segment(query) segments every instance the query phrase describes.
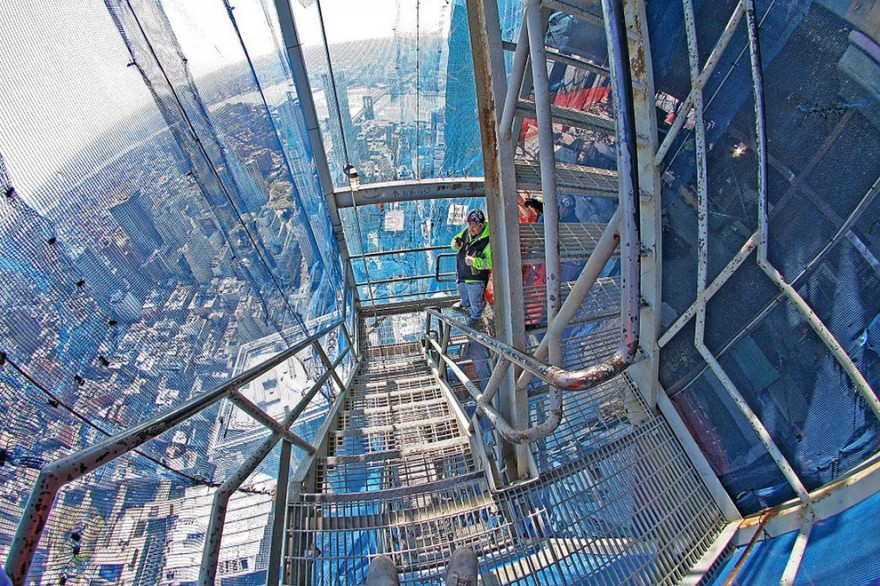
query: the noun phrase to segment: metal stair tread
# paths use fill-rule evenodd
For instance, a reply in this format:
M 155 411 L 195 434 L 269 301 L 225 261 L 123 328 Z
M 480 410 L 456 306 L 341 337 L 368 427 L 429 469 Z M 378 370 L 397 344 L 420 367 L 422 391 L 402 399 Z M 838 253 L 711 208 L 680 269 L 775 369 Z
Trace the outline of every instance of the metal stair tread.
M 414 406 L 447 405 L 446 399 L 438 398 L 417 403 L 398 405 L 387 407 L 362 407 L 355 409 L 348 409 L 343 411 L 342 414 L 344 417 L 348 417 L 360 414 L 366 415 L 381 414 L 392 414 L 412 410 Z
M 550 106 L 551 117 L 554 123 L 561 123 L 582 128 L 588 128 L 597 129 L 614 132 L 615 128 L 615 122 L 613 119 L 583 111 L 555 105 Z M 518 114 L 528 118 L 535 118 L 536 106 L 534 100 L 518 100 L 516 110 Z
M 618 176 L 616 171 L 570 164 L 556 163 L 555 170 L 557 189 L 566 193 L 613 197 L 618 197 Z M 540 164 L 536 161 L 529 161 L 521 159 L 515 162 L 515 166 L 518 189 L 533 191 L 541 191 Z
M 327 456 L 322 459 L 329 463 L 346 462 L 362 462 L 376 461 L 385 459 L 402 458 L 413 455 L 420 455 L 426 452 L 433 452 L 447 449 L 451 447 L 459 446 L 463 448 L 470 449 L 469 440 L 465 437 L 461 436 L 459 437 L 446 439 L 435 443 L 400 447 L 395 449 L 379 451 L 361 454 L 352 454 Z
M 353 386 L 353 390 L 370 390 L 370 387 L 377 387 L 386 386 L 390 383 L 397 386 L 409 385 L 422 382 L 429 383 L 434 380 L 432 374 L 426 369 L 424 373 L 420 374 L 416 372 L 411 373 L 407 376 L 393 375 L 386 377 L 370 377 L 370 380 L 356 380 Z
M 459 489 L 463 485 L 481 485 L 485 483 L 483 471 L 475 471 L 462 475 L 443 479 L 417 486 L 404 487 L 375 491 L 347 493 L 315 493 L 303 492 L 299 494 L 304 503 L 323 503 L 327 504 L 338 503 L 353 503 L 357 502 L 368 503 L 374 501 L 387 501 L 391 498 L 405 497 L 409 498 L 427 495 L 433 493 L 439 493 L 444 490 Z M 486 490 L 480 492 L 479 496 L 485 496 L 491 500 L 491 494 Z
M 462 452 L 447 454 L 432 452 L 423 452 L 420 457 L 410 457 L 398 459 L 383 459 L 371 462 L 358 462 L 339 464 L 324 464 L 319 461 L 316 471 L 317 486 L 325 493 L 334 493 L 357 492 L 364 488 L 371 491 L 419 485 L 445 478 L 459 477 L 478 470 L 477 462 L 471 454 Z
M 603 27 L 603 16 L 600 14 L 595 14 L 586 10 L 586 2 L 575 0 L 542 0 L 541 5 L 552 10 L 567 13 L 585 22 L 596 26 Z
M 573 325 L 600 321 L 619 315 L 621 298 L 620 276 L 599 278 L 581 305 L 578 311 L 569 323 Z M 546 290 L 544 284 L 527 286 L 523 288 L 524 302 L 524 308 L 527 319 L 526 329 L 531 332 L 543 331 L 547 329 L 546 310 Z M 568 298 L 576 282 L 562 282 L 560 288 L 563 302 Z
M 416 421 L 400 422 L 380 426 L 347 428 L 332 432 L 335 437 L 366 435 L 399 431 L 404 431 L 408 429 L 424 426 L 431 426 L 448 422 L 452 419 L 451 415 L 448 413 L 440 417 L 435 417 Z
M 587 261 L 606 227 L 602 224 L 586 223 L 560 223 L 558 227 L 559 231 L 559 249 L 560 261 L 566 262 L 581 261 Z M 523 264 L 540 264 L 545 261 L 544 228 L 543 223 L 524 223 L 519 224 L 522 260 Z
M 565 54 L 554 48 L 547 46 L 545 52 L 548 60 L 562 63 L 595 73 L 606 78 L 610 78 L 610 72 L 608 68 L 603 66 L 598 65 L 581 57 L 576 54 Z

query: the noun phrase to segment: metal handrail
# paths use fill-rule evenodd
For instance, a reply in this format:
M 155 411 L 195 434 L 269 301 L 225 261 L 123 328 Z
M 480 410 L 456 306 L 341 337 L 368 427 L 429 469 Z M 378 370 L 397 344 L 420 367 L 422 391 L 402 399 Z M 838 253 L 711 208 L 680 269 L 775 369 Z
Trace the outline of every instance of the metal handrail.
M 348 346 L 315 382 L 283 420 L 275 423 L 276 429 L 240 466 L 217 490 L 214 494 L 211 513 L 201 566 L 199 583 L 204 586 L 213 586 L 215 582 L 228 503 L 231 497 L 271 452 L 280 440 L 290 434 L 289 429 L 328 380 L 335 378 L 341 394 L 348 388 L 339 380 L 335 369 L 343 360 L 352 347 Z M 295 441 L 291 441 L 304 449 L 313 456 L 317 450 L 310 444 L 302 445 Z
M 615 101 L 618 169 L 620 202 L 618 215 L 622 264 L 623 296 L 621 304 L 622 335 L 619 349 L 613 356 L 599 363 L 577 370 L 568 370 L 541 361 L 441 314 L 438 309 L 428 309 L 426 331 L 431 332 L 430 320 L 434 317 L 447 326 L 457 328 L 469 339 L 480 344 L 500 356 L 484 392 L 478 396 L 478 406 L 507 441 L 518 444 L 536 441 L 552 433 L 561 422 L 563 413 L 561 391 L 577 391 L 589 389 L 616 376 L 634 361 L 639 342 L 640 258 L 638 179 L 635 124 L 626 31 L 621 0 L 602 0 L 605 31 L 608 42 L 612 92 Z M 543 423 L 522 429 L 512 427 L 489 402 L 510 364 L 515 364 L 550 385 L 549 415 Z M 543 188 L 547 205 L 545 223 L 555 224 L 555 201 L 546 200 L 547 189 L 555 196 L 554 183 L 548 172 L 545 182 L 545 167 L 552 171 L 554 163 L 551 150 L 547 160 L 541 160 Z M 544 67 L 544 51 L 538 35 L 530 40 L 533 59 L 539 69 Z M 530 2 L 526 10 L 532 17 L 527 26 L 538 27 L 537 4 Z M 558 362 L 558 341 L 549 340 L 550 361 Z M 548 253 L 548 287 L 553 278 L 549 266 L 559 260 Z M 553 243 L 554 233 L 547 231 L 545 241 L 549 251 Z M 431 344 L 445 360 L 445 353 L 428 338 L 425 344 Z M 548 306 L 548 317 L 553 318 L 560 308 Z M 610 246 L 614 231 L 612 227 L 606 234 Z M 539 113 L 539 131 L 542 121 L 550 117 Z M 540 93 L 536 79 L 536 97 Z M 555 325 L 554 332 L 562 332 Z
M 445 257 L 456 257 L 458 253 L 444 253 L 438 254 L 435 258 L 435 271 L 434 278 L 439 282 L 455 282 L 455 273 L 440 273 L 440 267 L 441 259 Z M 450 275 L 454 278 L 451 279 L 440 278 Z
M 193 398 L 176 408 L 64 458 L 43 466 L 35 484 L 12 543 L 4 568 L 12 583 L 17 586 L 25 583 L 38 544 L 54 504 L 58 491 L 67 484 L 105 465 L 194 416 L 226 397 L 230 397 L 242 386 L 256 379 L 345 323 L 343 316 L 304 340 L 240 374 L 213 390 Z M 302 402 L 312 397 L 304 396 L 293 410 L 298 413 L 307 406 Z

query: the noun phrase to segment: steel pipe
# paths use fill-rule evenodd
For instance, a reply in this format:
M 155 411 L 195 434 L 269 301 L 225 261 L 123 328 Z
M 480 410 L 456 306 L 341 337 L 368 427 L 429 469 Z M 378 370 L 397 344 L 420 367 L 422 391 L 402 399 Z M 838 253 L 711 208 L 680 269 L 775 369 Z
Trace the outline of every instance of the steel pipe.
M 499 137 L 505 139 L 512 139 L 512 128 L 518 100 L 526 69 L 529 53 L 528 23 L 524 22 L 521 27 L 510 74 L 501 117 L 499 124 Z
M 535 98 L 535 105 L 539 144 L 539 164 L 544 207 L 545 260 L 548 323 L 558 312 L 561 305 L 560 273 L 559 217 L 555 171 L 555 155 L 549 87 L 544 48 L 544 25 L 541 15 L 541 0 L 528 0 L 526 8 L 526 19 Z M 554 339 L 548 334 L 549 361 L 553 364 L 560 365 L 562 357 L 561 343 L 558 337 Z
M 540 360 L 546 358 L 548 350 L 548 338 L 551 334 L 560 337 L 579 310 L 582 303 L 591 290 L 605 265 L 610 260 L 620 241 L 619 231 L 620 221 L 620 214 L 618 209 L 607 225 L 594 250 L 554 320 L 548 323 L 548 335 L 543 338 L 533 353 L 534 357 Z M 532 377 L 530 373 L 523 371 L 517 382 L 518 388 L 524 388 L 530 381 Z

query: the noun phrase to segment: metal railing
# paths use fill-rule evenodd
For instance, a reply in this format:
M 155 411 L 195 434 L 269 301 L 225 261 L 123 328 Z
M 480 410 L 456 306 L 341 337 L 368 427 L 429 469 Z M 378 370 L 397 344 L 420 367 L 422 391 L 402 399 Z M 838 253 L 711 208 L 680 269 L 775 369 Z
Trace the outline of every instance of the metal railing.
M 528 3 L 525 22 L 520 36 L 499 128 L 502 134 L 508 133 L 513 122 L 513 109 L 525 70 L 527 49 L 531 56 L 540 144 L 541 182 L 545 205 L 544 219 L 548 305 L 548 332 L 534 357 L 444 316 L 437 310 L 427 309 L 426 348 L 434 352 L 436 362 L 452 363 L 445 351 L 450 335 L 444 328 L 455 328 L 499 357 L 484 391 L 475 395 L 479 411 L 486 416 L 506 440 L 516 444 L 532 442 L 547 436 L 559 426 L 563 415 L 561 391 L 585 390 L 610 379 L 623 371 L 635 358 L 639 340 L 640 258 L 638 179 L 634 110 L 623 9 L 621 0 L 603 0 L 604 25 L 608 47 L 612 89 L 614 101 L 619 188 L 619 207 L 564 305 L 560 304 L 558 215 L 556 202 L 555 163 L 552 135 L 552 119 L 549 107 L 545 51 L 539 3 L 533 0 Z M 623 294 L 621 305 L 621 341 L 619 349 L 612 357 L 583 369 L 567 370 L 562 368 L 561 336 L 619 242 L 621 247 Z M 525 428 L 514 428 L 490 402 L 506 376 L 511 364 L 515 364 L 525 371 L 517 382 L 517 391 L 522 392 L 534 375 L 550 386 L 549 416 L 542 424 Z M 432 340 L 432 318 L 437 318 L 443 330 Z M 476 387 L 461 380 L 473 395 Z M 458 377 L 464 376 L 460 369 L 452 368 Z M 541 361 L 548 354 L 550 364 Z
M 213 585 L 216 573 L 225 516 L 229 498 L 269 454 L 280 440 L 295 444 L 311 455 L 317 450 L 313 445 L 295 434 L 289 429 L 328 380 L 333 379 L 342 392 L 346 391 L 335 369 L 354 347 L 343 316 L 304 340 L 240 374 L 213 390 L 193 398 L 176 408 L 55 462 L 43 466 L 26 506 L 4 566 L 6 573 L 16 586 L 25 584 L 33 558 L 59 491 L 66 485 L 130 452 L 167 431 L 201 413 L 224 398 L 228 398 L 252 418 L 273 432 L 254 452 L 218 489 L 215 495 L 201 566 L 200 584 Z M 255 380 L 309 346 L 314 348 L 326 370 L 280 423 L 274 419 L 240 393 L 239 388 Z M 346 348 L 331 364 L 319 340 L 338 328 L 349 342 Z

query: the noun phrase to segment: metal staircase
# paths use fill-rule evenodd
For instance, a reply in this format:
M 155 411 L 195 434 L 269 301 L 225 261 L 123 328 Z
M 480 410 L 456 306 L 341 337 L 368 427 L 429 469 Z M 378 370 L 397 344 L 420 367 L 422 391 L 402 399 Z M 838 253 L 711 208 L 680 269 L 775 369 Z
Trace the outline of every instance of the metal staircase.
M 336 430 L 328 433 L 327 455 L 314 459 L 312 492 L 300 492 L 290 504 L 286 584 L 364 583 L 369 558 L 363 552 L 389 554 L 409 583 L 426 584 L 441 581 L 447 559 L 455 547 L 468 546 L 481 555 L 497 548 L 511 539 L 481 470 L 482 465 L 471 450 L 471 440 L 456 420 L 448 396 L 427 365 L 420 342 L 367 348 L 365 361 L 343 403 Z
M 367 346 L 364 360 L 349 389 L 337 399 L 336 423 L 327 429 L 325 451 L 296 474 L 303 480 L 289 501 L 284 584 L 364 584 L 371 557 L 386 553 L 396 564 L 403 584 L 442 584 L 446 562 L 456 547 L 471 547 L 480 558 L 481 584 L 610 584 L 676 584 L 703 554 L 725 522 L 664 420 L 649 410 L 624 374 L 566 401 L 566 419 L 553 434 L 531 445 L 531 455 L 541 477 L 499 488 L 486 455 L 493 446 L 491 427 L 475 416 L 468 421 L 461 413 L 475 413 L 476 402 L 448 370 L 432 368 L 420 341 Z M 588 354 L 603 355 L 602 334 L 580 338 L 578 350 L 568 355 L 567 366 L 574 366 Z M 532 424 L 539 423 L 546 399 L 546 387 L 534 386 L 530 393 Z M 466 366 L 470 340 L 460 336 L 451 338 L 449 354 Z M 451 320 L 460 320 L 452 310 L 444 310 Z

